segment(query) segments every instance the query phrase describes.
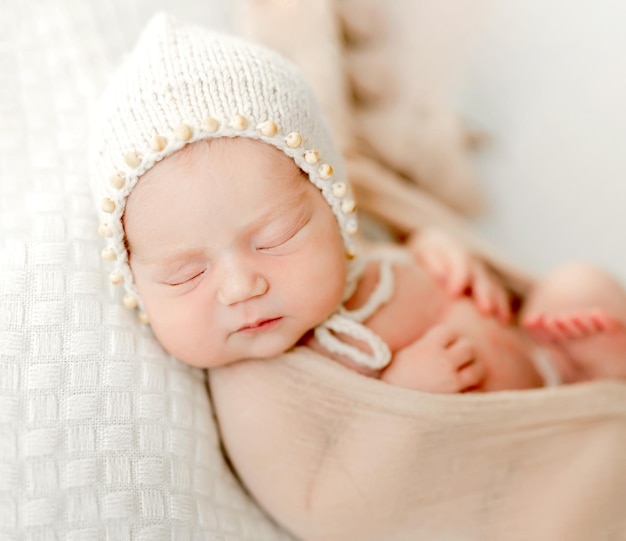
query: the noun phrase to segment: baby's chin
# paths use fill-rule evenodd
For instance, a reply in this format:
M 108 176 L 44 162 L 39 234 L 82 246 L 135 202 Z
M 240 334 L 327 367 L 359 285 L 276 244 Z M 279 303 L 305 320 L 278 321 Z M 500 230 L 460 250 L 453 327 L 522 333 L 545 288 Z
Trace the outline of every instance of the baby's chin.
M 298 345 L 298 340 L 297 342 L 272 345 L 273 344 L 264 345 L 255 350 L 254 354 L 235 356 L 228 358 L 205 360 L 204 362 L 193 365 L 198 367 L 207 369 L 223 367 L 247 361 L 262 360 L 268 360 L 277 359 Z
M 202 351 L 197 348 L 191 348 L 187 345 L 175 344 L 169 349 L 165 347 L 168 352 L 183 363 L 193 367 L 204 369 L 218 368 L 249 360 L 269 360 L 278 358 L 298 345 L 305 345 L 314 332 L 310 331 L 301 337 L 294 337 L 294 333 L 271 333 L 255 337 L 250 340 L 246 339 L 242 342 L 236 343 L 230 347 L 226 344 L 215 348 L 213 354 L 207 354 L 209 347 Z

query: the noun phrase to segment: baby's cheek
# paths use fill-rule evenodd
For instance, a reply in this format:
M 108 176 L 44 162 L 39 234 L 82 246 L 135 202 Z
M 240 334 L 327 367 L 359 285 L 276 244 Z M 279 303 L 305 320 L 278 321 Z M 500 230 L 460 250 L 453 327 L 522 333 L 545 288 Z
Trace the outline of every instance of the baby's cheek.
M 156 305 L 147 305 L 146 307 L 153 333 L 159 342 L 171 353 L 177 354 L 174 350 L 178 349 L 177 344 L 183 341 L 176 339 L 181 336 L 182 329 L 181 324 L 177 319 L 173 317 L 171 312 L 160 308 Z
M 164 300 L 157 295 L 153 295 L 149 289 L 143 287 L 143 295 L 141 288 L 139 291 L 154 335 L 163 348 L 183 362 L 196 366 L 203 361 L 199 355 L 200 342 L 204 339 L 199 331 L 197 319 L 190 310 L 186 309 L 174 302 Z
M 172 324 L 172 325 L 154 328 L 154 334 L 166 351 L 184 363 L 193 366 L 204 368 L 211 367 L 214 363 L 213 356 L 217 348 L 208 340 L 206 335 L 203 335 L 192 328 Z

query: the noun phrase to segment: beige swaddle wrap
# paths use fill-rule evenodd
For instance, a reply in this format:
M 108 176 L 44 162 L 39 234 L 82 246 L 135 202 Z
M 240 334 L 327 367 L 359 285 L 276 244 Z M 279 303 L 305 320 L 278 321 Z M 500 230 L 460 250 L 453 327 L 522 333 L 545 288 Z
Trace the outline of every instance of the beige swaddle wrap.
M 626 538 L 626 385 L 610 381 L 526 391 L 463 395 L 433 395 L 399 388 L 359 375 L 303 347 L 273 361 L 249 361 L 211 372 L 211 388 L 225 448 L 243 482 L 260 504 L 301 539 L 333 541 L 452 540 L 488 540 L 578 541 L 620 539 Z

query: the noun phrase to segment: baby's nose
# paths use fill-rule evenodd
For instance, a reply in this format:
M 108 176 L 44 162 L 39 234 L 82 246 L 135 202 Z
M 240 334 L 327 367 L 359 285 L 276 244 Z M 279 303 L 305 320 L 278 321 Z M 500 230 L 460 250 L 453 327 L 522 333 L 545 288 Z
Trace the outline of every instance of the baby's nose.
M 258 274 L 248 274 L 237 272 L 226 275 L 217 293 L 218 302 L 226 306 L 229 306 L 265 294 L 269 287 L 266 279 L 262 276 Z

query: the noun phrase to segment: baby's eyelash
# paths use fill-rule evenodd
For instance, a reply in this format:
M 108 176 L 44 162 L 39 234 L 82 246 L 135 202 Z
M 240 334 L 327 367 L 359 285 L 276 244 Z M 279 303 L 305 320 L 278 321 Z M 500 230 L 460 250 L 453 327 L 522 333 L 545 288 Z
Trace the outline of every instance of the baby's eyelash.
M 266 244 L 268 245 L 259 246 L 257 249 L 262 251 L 263 250 L 267 250 L 271 249 L 276 248 L 287 242 L 297 234 L 298 230 L 297 230 L 287 236 L 286 238 L 282 238 L 277 241 Z
M 174 287 L 188 283 L 204 274 L 205 270 L 204 268 L 203 270 L 190 277 L 180 281 L 174 281 L 169 282 L 167 281 L 163 283 L 166 285 Z

